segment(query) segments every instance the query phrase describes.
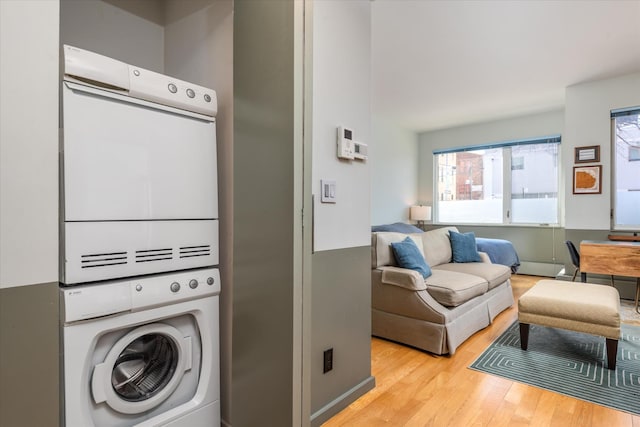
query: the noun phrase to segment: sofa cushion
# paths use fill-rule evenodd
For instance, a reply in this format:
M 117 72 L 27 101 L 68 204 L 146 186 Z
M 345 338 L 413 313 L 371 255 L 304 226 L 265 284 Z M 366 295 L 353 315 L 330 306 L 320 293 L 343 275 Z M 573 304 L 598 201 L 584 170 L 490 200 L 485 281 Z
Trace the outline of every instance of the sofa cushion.
M 454 271 L 450 271 L 445 269 L 433 269 L 430 277 L 426 279 L 427 291 L 433 298 L 441 304 L 448 307 L 453 307 L 458 306 L 475 297 L 486 293 L 488 289 L 488 283 L 481 277 Z
M 511 271 L 509 267 L 499 264 L 494 264 L 483 262 L 477 263 L 451 263 L 439 265 L 433 269 L 452 271 L 468 274 L 480 277 L 488 282 L 488 288 L 492 289 L 508 280 L 511 276 Z
M 397 263 L 399 267 L 405 268 L 417 271 L 425 278 L 429 277 L 431 275 L 431 271 L 425 260 L 423 253 L 418 247 L 411 237 L 407 236 L 403 241 L 391 243 L 391 246 Z
M 393 266 L 397 265 L 390 244 L 404 240 L 407 236 L 411 237 L 422 254 L 424 255 L 424 252 L 421 237 L 422 233 L 407 234 L 394 232 L 376 232 L 372 234 L 372 267 L 373 269 L 384 266 Z
M 482 260 L 477 250 L 475 235 L 473 232 L 463 233 L 459 233 L 449 229 L 449 238 L 451 243 L 452 259 L 454 263 L 481 262 Z
M 444 227 L 425 232 L 420 235 L 422 239 L 426 262 L 432 267 L 437 265 L 451 262 L 452 257 L 451 246 L 449 239 L 449 230 L 458 231 L 456 227 Z

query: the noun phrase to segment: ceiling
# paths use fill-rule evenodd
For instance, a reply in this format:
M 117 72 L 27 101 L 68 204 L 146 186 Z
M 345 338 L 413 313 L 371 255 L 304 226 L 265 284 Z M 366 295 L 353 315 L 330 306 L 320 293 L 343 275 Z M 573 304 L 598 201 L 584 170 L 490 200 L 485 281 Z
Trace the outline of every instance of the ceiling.
M 372 84 L 374 113 L 403 127 L 419 132 L 563 108 L 565 90 L 567 86 L 636 72 L 640 72 L 640 0 L 558 0 L 554 1 L 510 0 L 494 1 L 376 0 L 372 2 Z

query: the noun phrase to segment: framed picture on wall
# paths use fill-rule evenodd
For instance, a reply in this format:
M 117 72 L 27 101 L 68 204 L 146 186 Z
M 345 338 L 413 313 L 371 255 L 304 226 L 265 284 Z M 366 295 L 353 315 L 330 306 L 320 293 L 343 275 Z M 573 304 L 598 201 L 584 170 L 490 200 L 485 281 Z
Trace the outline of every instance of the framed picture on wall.
M 577 166 L 573 168 L 573 194 L 601 194 L 602 188 L 601 189 L 602 169 L 602 165 L 595 165 L 593 166 Z
M 600 162 L 600 145 L 594 146 L 576 147 L 574 153 L 575 158 L 574 161 L 576 163 L 585 163 Z

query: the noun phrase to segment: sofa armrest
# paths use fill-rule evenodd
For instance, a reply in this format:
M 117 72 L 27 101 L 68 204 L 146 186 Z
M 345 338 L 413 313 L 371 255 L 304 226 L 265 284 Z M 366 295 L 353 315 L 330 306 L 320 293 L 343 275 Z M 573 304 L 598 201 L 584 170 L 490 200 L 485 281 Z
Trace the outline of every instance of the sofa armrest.
M 409 290 L 418 291 L 426 289 L 426 284 L 424 278 L 419 272 L 414 270 L 391 266 L 385 266 L 378 269 L 382 271 L 381 283 L 398 286 Z
M 492 264 L 489 255 L 485 252 L 480 251 L 478 252 L 483 263 L 487 263 Z

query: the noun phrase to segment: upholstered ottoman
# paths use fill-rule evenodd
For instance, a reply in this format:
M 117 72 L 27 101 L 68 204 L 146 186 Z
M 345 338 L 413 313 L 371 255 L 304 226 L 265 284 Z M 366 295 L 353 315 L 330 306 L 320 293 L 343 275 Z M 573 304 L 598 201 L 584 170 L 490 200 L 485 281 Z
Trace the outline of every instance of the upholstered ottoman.
M 620 300 L 618 291 L 610 286 L 553 280 L 540 280 L 518 300 L 521 348 L 527 350 L 530 324 L 570 330 L 605 337 L 608 369 L 615 369 L 617 353 L 618 341 L 620 334 Z

